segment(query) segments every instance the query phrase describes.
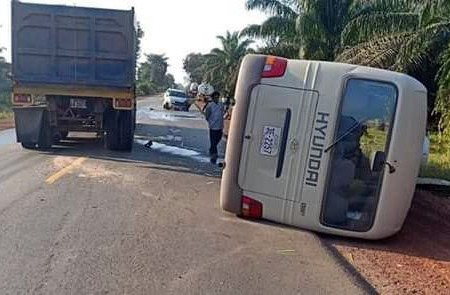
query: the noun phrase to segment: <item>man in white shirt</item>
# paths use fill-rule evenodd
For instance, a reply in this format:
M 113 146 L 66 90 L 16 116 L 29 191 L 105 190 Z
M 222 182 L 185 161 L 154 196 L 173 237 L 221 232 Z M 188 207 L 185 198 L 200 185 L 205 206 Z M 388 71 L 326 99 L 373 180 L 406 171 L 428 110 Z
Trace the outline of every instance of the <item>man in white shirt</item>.
M 225 112 L 223 104 L 219 101 L 220 97 L 220 93 L 216 91 L 211 95 L 212 101 L 207 104 L 204 108 L 203 112 L 208 123 L 209 129 L 210 143 L 210 147 L 209 151 L 211 160 L 211 163 L 215 164 L 217 163 L 218 153 L 217 147 L 221 140 L 223 134 L 224 122 L 224 116 Z

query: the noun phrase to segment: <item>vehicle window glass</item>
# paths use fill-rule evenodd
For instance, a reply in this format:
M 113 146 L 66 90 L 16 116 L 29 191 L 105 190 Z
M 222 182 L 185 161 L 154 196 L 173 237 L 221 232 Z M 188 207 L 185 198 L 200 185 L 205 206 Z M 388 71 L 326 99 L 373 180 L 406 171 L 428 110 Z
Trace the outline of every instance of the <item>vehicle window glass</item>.
M 170 96 L 179 97 L 186 97 L 186 94 L 182 92 L 176 91 L 171 91 L 170 94 Z
M 377 210 L 379 193 L 385 168 L 384 161 L 386 157 L 389 143 L 391 127 L 395 111 L 397 99 L 397 90 L 392 84 L 374 81 L 357 79 L 351 79 L 347 83 L 341 107 L 339 121 L 333 147 L 330 151 L 332 155 L 331 166 L 322 214 L 322 222 L 327 225 L 350 230 L 361 231 L 368 231 L 371 227 Z

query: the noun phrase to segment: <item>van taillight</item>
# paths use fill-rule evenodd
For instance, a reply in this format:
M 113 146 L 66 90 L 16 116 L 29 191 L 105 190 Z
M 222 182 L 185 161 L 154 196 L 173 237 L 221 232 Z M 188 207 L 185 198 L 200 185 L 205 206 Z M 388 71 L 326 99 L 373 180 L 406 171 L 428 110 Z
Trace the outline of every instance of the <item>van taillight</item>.
M 281 77 L 285 74 L 287 66 L 287 59 L 282 58 L 273 56 L 268 56 L 266 59 L 266 65 L 265 63 L 264 69 L 261 76 L 264 78 L 270 78 Z
M 246 196 L 242 196 L 242 210 L 241 212 L 243 217 L 256 218 L 262 218 L 262 213 L 263 207 L 262 203 L 251 198 Z
M 23 94 L 14 94 L 13 98 L 13 102 L 17 104 L 30 104 L 32 103 L 32 99 L 31 95 Z

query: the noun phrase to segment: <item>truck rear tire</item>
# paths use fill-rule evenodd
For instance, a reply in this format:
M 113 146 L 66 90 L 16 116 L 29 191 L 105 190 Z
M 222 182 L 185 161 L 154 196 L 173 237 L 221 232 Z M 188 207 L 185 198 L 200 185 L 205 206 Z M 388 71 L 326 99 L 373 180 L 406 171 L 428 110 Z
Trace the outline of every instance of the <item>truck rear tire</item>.
M 50 123 L 48 117 L 48 112 L 44 112 L 44 114 L 41 126 L 40 131 L 38 142 L 37 144 L 39 149 L 47 149 L 51 148 L 54 142 L 54 130 L 50 125 Z
M 34 143 L 21 142 L 22 147 L 25 149 L 36 149 L 36 144 Z
M 107 124 L 108 128 L 105 137 L 105 144 L 106 148 L 110 150 L 123 151 L 130 151 L 132 150 L 134 135 L 134 120 L 133 111 L 110 111 L 107 115 Z
M 67 139 L 69 132 L 70 131 L 60 131 L 59 134 L 61 139 L 63 140 Z

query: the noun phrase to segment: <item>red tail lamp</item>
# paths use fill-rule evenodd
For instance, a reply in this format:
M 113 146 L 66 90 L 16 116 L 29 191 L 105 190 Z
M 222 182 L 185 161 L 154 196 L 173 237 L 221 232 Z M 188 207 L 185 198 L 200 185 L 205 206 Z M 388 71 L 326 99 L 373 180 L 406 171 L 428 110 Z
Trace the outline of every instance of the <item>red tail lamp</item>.
M 13 99 L 13 103 L 20 104 L 28 104 L 32 103 L 32 99 L 31 95 L 27 94 L 14 94 Z
M 242 200 L 242 216 L 245 217 L 259 219 L 257 218 L 262 218 L 263 207 L 262 203 L 251 198 L 243 195 Z
M 285 72 L 286 72 L 288 60 L 283 58 L 272 56 L 268 56 L 266 59 L 266 63 L 264 67 L 264 69 L 261 76 L 264 78 L 273 78 L 280 77 L 284 76 Z
M 133 107 L 133 100 L 131 99 L 115 99 L 114 102 L 114 107 L 117 108 L 124 108 L 128 109 Z

